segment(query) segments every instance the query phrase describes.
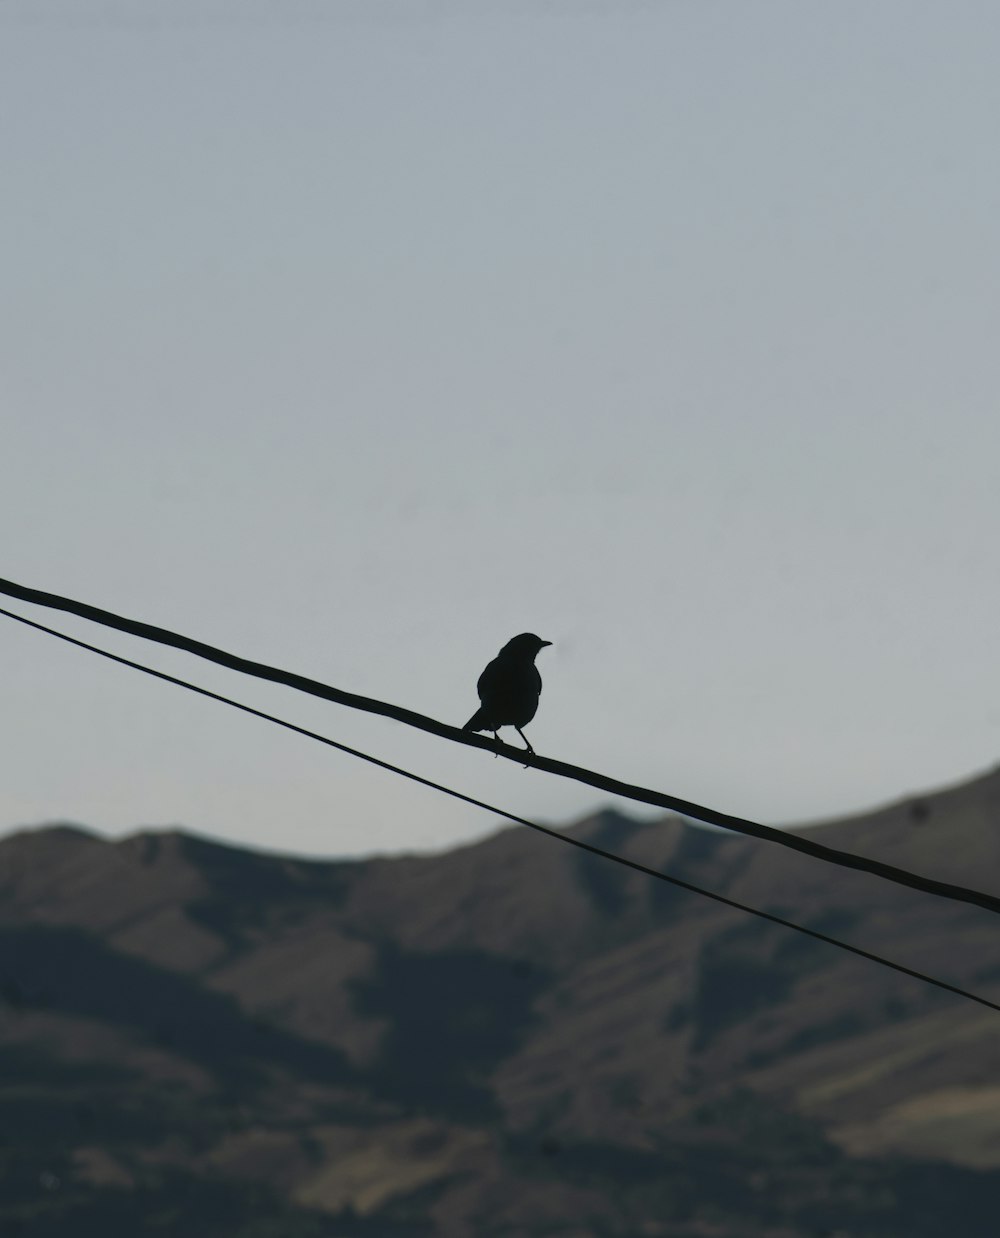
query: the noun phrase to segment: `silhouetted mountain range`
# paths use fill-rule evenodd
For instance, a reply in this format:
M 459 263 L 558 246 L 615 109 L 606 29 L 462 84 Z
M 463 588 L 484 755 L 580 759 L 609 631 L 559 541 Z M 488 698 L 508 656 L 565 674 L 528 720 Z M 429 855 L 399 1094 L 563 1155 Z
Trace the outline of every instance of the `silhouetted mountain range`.
M 522 1235 L 756 1238 L 994 1236 L 1000 1188 L 1000 1015 L 854 957 L 517 828 L 443 855 L 319 863 L 253 853 L 177 832 L 145 832 L 115 843 L 71 826 L 18 832 L 0 842 L 0 1230 L 9 1236 L 273 1238 Z M 766 844 L 696 828 L 672 818 L 645 824 L 605 810 L 571 827 L 580 837 L 996 998 L 1000 997 L 1000 921 L 987 912 L 909 892 Z M 1000 894 L 1000 772 L 964 785 L 814 828 L 824 842 Z

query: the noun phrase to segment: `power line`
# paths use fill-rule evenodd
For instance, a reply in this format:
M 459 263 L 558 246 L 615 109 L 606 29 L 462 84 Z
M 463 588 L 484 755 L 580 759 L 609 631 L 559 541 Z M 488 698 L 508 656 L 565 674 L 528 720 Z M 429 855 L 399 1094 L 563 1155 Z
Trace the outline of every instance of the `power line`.
M 422 785 L 600 857 L 734 909 L 795 931 L 999 1012 L 1000 1005 L 986 998 L 816 930 L 735 900 L 515 814 L 310 730 L 200 686 L 103 649 L 0 607 L 1 615 L 107 659 L 186 689 L 287 729 Z
M 383 716 L 449 740 L 489 751 L 523 764 L 526 758 L 524 750 L 460 729 L 396 705 L 352 693 L 266 664 L 258 663 L 163 628 L 127 618 L 83 602 L 34 589 L 0 578 L 0 592 L 30 603 L 63 611 L 132 635 L 181 650 L 236 671 L 276 683 L 355 709 Z M 600 773 L 537 754 L 529 759 L 533 768 L 573 780 L 623 798 L 660 807 L 736 833 L 764 840 L 839 866 L 860 871 L 921 892 L 977 906 L 994 913 L 1000 913 L 1000 898 L 987 893 L 924 876 L 881 861 L 833 848 L 800 834 L 792 834 L 663 793 L 620 781 Z

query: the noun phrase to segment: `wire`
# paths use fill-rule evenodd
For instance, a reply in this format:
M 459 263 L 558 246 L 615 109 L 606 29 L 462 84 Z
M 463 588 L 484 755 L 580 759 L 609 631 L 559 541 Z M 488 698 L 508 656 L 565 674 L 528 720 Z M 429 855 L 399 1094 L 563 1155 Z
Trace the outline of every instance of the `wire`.
M 986 998 L 821 932 L 722 895 L 540 824 L 310 730 L 200 686 L 103 649 L 0 607 L 0 614 L 18 622 L 114 662 L 184 688 L 319 742 L 385 770 L 600 857 L 734 909 L 795 931 L 999 1012 L 1000 1005 Z
M 184 651 L 242 673 L 273 682 L 352 708 L 386 717 L 449 740 L 486 750 L 523 764 L 526 758 L 525 750 L 470 733 L 396 705 L 354 694 L 291 672 L 249 660 L 166 629 L 132 620 L 80 601 L 34 589 L 0 578 L 0 592 L 30 603 L 67 612 L 114 629 Z M 829 847 L 801 834 L 792 834 L 690 802 L 671 795 L 627 783 L 587 769 L 535 754 L 529 761 L 533 768 L 582 783 L 623 798 L 659 807 L 734 832 L 768 841 L 838 866 L 861 871 L 913 890 L 970 904 L 1000 915 L 1000 897 L 930 878 L 878 860 Z

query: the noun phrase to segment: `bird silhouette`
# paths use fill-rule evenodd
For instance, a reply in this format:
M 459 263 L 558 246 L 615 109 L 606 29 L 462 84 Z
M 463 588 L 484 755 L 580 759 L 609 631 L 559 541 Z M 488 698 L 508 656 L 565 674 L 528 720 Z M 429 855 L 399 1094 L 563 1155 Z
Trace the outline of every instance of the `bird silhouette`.
M 541 639 L 532 633 L 522 633 L 509 641 L 486 667 L 479 678 L 477 688 L 481 706 L 462 729 L 466 731 L 491 731 L 499 745 L 498 727 L 513 725 L 524 742 L 528 753 L 534 756 L 534 750 L 521 729 L 536 715 L 542 682 L 534 660 L 539 651 L 552 643 Z

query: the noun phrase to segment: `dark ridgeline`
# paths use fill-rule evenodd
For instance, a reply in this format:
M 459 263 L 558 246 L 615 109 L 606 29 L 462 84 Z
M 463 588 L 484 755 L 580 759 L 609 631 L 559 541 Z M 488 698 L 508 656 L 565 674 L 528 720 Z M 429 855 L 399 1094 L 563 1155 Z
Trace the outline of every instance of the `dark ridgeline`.
M 0 839 L 0 1234 L 50 1238 L 217 1235 L 222 1238 L 547 1235 L 560 1225 L 578 1235 L 755 1238 L 842 1232 L 869 1238 L 993 1238 L 1000 1185 L 1000 1106 L 992 1103 L 1000 1061 L 999 1015 L 518 828 L 444 855 L 314 863 L 227 847 L 180 833 L 146 833 L 115 843 L 66 826 Z M 1000 985 L 1000 935 L 989 913 L 907 891 L 755 841 L 694 828 L 670 818 L 644 823 L 603 811 L 573 827 L 578 837 L 996 996 Z M 995 891 L 1000 887 L 1000 774 L 814 831 L 826 842 Z
M 535 665 L 535 658 L 541 649 L 552 644 L 531 633 L 522 633 L 509 641 L 486 667 L 480 676 L 477 685 L 481 706 L 462 729 L 466 731 L 491 731 L 499 744 L 498 729 L 502 726 L 514 726 L 524 743 L 529 754 L 534 755 L 534 750 L 521 729 L 535 717 L 542 686 L 541 677 Z

